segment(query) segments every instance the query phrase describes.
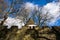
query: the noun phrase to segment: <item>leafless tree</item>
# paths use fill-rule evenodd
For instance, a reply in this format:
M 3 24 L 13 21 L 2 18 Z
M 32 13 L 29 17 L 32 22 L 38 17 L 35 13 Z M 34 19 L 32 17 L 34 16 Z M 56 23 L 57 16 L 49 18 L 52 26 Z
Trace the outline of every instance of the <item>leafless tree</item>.
M 38 21 L 37 25 L 41 27 L 42 26 L 48 26 L 48 24 L 47 23 L 51 21 L 53 18 L 49 13 L 49 11 L 48 11 L 44 14 L 42 11 L 43 9 L 39 7 L 37 11 L 36 9 L 34 13 L 36 14 L 33 14 L 33 18 L 36 20 L 34 17 L 36 16 L 38 18 L 37 22 Z
M 14 0 L 16 1 L 12 0 L 12 2 L 10 6 L 7 6 L 7 4 L 4 0 L 0 0 L 1 4 L 0 5 L 5 5 L 3 7 L 5 8 L 3 9 L 5 10 L 1 11 L 3 15 L 0 16 L 3 16 L 3 20 L 1 21 L 0 25 L 4 25 L 3 24 L 8 17 L 8 15 L 14 12 L 15 12 L 16 9 L 14 9 L 14 5 L 19 3 L 20 4 L 21 3 L 22 5 L 22 1 L 20 0 Z M 7 12 L 8 7 L 9 9 Z
M 25 25 L 28 20 L 29 20 L 31 11 L 29 9 L 25 9 L 25 7 L 21 7 L 19 11 L 16 15 L 18 16 L 16 17 L 24 21 Z
M 7 9 L 7 4 L 3 1 L 5 0 L 0 0 L 1 4 L 0 3 L 1 10 L 0 8 L 1 12 L 0 10 L 1 14 L 0 12 L 1 17 L 0 18 L 4 18 L 4 21 L 1 22 L 1 26 L 2 25 L 6 18 L 6 16 L 4 16 L 5 12 L 6 7 Z M 2 10 L 2 6 L 4 9 L 5 10 Z M 6 12 L 6 14 L 7 14 L 7 13 Z

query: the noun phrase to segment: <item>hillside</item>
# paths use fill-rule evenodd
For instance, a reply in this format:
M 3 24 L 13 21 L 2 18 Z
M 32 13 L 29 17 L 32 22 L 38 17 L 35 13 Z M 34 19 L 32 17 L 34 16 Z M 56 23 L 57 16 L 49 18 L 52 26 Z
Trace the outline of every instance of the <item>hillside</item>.
M 33 29 L 28 28 L 28 26 L 23 27 L 22 29 L 18 29 L 17 26 L 14 26 L 9 29 L 7 29 L 6 26 L 4 26 L 2 27 L 2 26 L 0 26 L 0 40 L 58 40 L 59 39 L 60 40 L 59 36 L 60 37 L 60 32 L 59 31 L 60 30 L 59 28 L 60 28 L 60 27 L 54 27 L 51 29 L 47 27 L 39 28 L 38 26 L 33 28 Z M 59 29 L 59 30 L 58 29 Z
M 47 26 L 43 26 L 41 29 L 39 26 L 33 27 L 32 28 L 27 25 L 29 25 L 34 24 L 33 20 L 30 19 L 25 26 L 24 26 L 20 29 L 19 30 L 17 26 L 13 26 L 9 29 L 7 29 L 7 26 L 1 26 L 0 24 L 0 40 L 60 40 L 60 27 L 54 27 L 50 28 Z

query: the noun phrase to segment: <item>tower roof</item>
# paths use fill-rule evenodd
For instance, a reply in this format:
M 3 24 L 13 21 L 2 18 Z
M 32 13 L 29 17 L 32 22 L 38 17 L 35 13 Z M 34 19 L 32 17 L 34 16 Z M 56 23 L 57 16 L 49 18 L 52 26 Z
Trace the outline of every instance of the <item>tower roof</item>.
M 26 25 L 30 25 L 34 24 L 34 21 L 31 19 L 30 18 Z

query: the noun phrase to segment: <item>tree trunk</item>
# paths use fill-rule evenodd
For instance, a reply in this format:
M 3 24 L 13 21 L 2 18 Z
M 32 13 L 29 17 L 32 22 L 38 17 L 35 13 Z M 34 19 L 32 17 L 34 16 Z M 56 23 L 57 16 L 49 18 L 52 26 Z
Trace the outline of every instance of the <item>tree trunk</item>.
M 1 21 L 0 25 L 3 25 L 5 21 L 7 18 L 7 14 L 4 15 L 4 19 L 5 20 Z

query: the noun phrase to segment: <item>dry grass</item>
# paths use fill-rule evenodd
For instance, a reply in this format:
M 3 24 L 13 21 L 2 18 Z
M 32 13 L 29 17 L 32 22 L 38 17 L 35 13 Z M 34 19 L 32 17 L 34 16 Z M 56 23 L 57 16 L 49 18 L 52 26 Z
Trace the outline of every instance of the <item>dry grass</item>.
M 29 23 L 23 27 L 21 28 L 23 29 L 18 29 L 17 27 L 13 27 L 10 29 L 6 29 L 5 27 L 1 26 L 0 27 L 0 40 L 49 40 L 47 39 L 52 40 L 56 40 L 56 34 L 53 32 L 51 31 L 53 30 L 47 27 L 43 28 L 38 27 L 38 26 L 34 28 L 36 29 L 30 29 L 27 25 L 30 24 L 30 22 L 35 23 L 32 21 L 29 22 Z M 3 30 L 3 31 L 2 32 L 2 30 Z M 7 32 L 7 33 L 6 34 L 6 32 Z M 50 32 L 51 32 L 51 33 L 50 34 Z

